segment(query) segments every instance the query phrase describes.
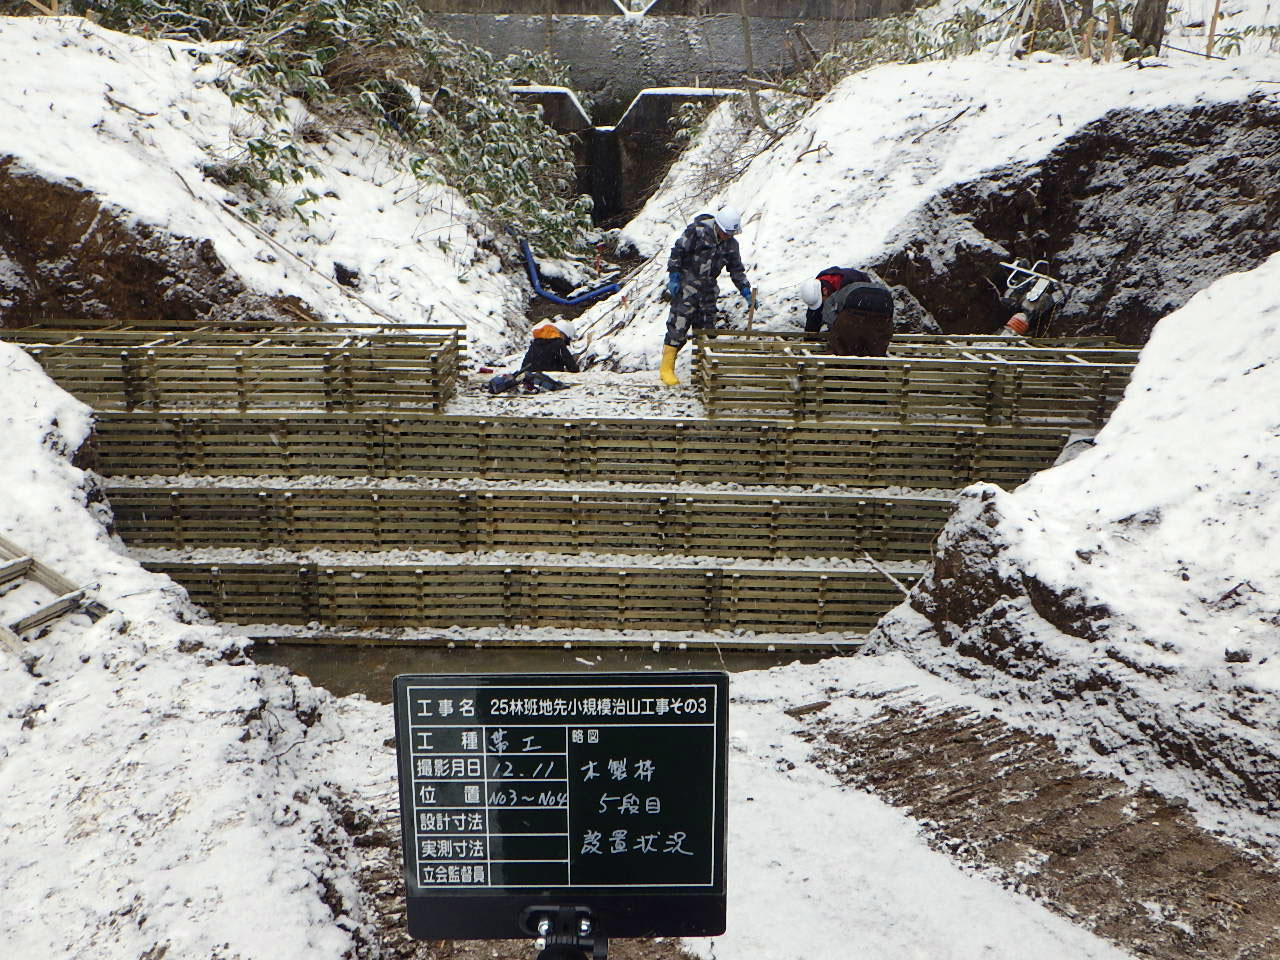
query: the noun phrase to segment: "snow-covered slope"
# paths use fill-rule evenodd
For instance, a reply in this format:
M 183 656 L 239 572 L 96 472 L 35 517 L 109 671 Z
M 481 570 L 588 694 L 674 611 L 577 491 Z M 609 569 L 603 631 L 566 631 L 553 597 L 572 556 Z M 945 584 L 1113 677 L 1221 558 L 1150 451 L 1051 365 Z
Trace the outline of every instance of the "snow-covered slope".
M 0 900 L 0 941 L 6 958 L 67 957 L 345 957 L 357 941 L 359 904 L 345 865 L 346 840 L 325 803 L 324 779 L 311 768 L 321 744 L 343 734 L 320 709 L 328 697 L 275 668 L 260 669 L 239 656 L 237 643 L 214 627 L 193 625 L 194 612 L 172 581 L 146 573 L 110 540 L 90 503 L 91 479 L 64 459 L 88 434 L 87 409 L 54 386 L 21 350 L 0 342 L 0 490 L 0 534 L 94 593 L 112 612 L 94 624 L 83 615 L 68 616 L 25 645 L 23 660 L 0 648 Z M 0 595 L 0 619 L 11 620 L 11 595 Z
M 1209 819 L 1244 837 L 1280 839 L 1275 816 L 1280 806 L 1280 556 L 1271 539 L 1280 522 L 1280 418 L 1273 399 L 1280 393 L 1280 259 L 1279 253 L 1256 270 L 1222 279 L 1158 324 L 1122 401 L 1091 450 L 1007 493 L 986 484 L 969 490 L 940 539 L 938 563 L 911 599 L 881 621 L 879 645 L 907 650 L 916 661 L 942 674 L 971 679 L 982 691 L 1007 700 L 1036 724 L 1056 731 L 1085 757 L 1117 773 L 1190 798 Z
M 295 296 L 321 317 L 355 321 L 464 323 L 481 355 L 506 343 L 522 313 L 528 284 L 519 273 L 503 273 L 491 246 L 494 238 L 460 196 L 445 187 L 424 185 L 398 169 L 371 136 L 336 129 L 295 102 L 293 124 L 312 132 L 298 141 L 321 178 L 280 191 L 276 202 L 286 211 L 305 187 L 322 196 L 306 208 L 318 217 L 310 226 L 289 215 L 255 225 L 236 213 L 237 197 L 203 173 L 216 157 L 232 161 L 239 150 L 231 132 L 254 130 L 252 118 L 228 99 L 226 79 L 233 68 L 212 48 L 114 33 L 79 18 L 0 18 L 0 159 L 44 178 L 87 188 L 125 219 L 167 232 L 177 238 L 209 239 L 218 258 L 250 288 L 264 295 Z M 360 273 L 358 292 L 335 282 L 335 262 Z
M 1043 54 L 1019 61 L 984 53 L 956 61 L 881 66 L 847 78 L 775 144 L 753 159 L 742 174 L 724 187 L 718 182 L 732 162 L 723 156 L 725 145 L 735 140 L 724 105 L 711 120 L 696 146 L 674 167 L 661 189 L 622 234 L 621 241 L 652 257 L 624 290 L 624 303 L 607 302 L 588 313 L 580 328 L 596 333 L 595 352 L 614 358 L 623 369 L 656 367 L 667 309 L 657 298 L 665 283 L 665 262 L 671 243 L 692 215 L 728 202 L 742 211 L 744 226 L 740 241 L 749 277 L 761 300 L 755 322 L 767 328 L 795 328 L 804 322 L 796 285 L 829 264 L 866 265 L 925 230 L 914 218 L 927 202 L 951 186 L 1005 166 L 1040 161 L 1082 127 L 1119 108 L 1139 110 L 1243 99 L 1254 93 L 1274 94 L 1274 59 L 1234 59 L 1224 62 L 1177 60 L 1149 70 L 1130 63 L 1091 64 Z M 1006 255 L 970 224 L 952 224 L 950 235 L 926 237 L 935 273 L 960 245 L 990 249 L 992 265 Z M 721 277 L 722 309 L 740 318 L 743 308 L 726 275 Z

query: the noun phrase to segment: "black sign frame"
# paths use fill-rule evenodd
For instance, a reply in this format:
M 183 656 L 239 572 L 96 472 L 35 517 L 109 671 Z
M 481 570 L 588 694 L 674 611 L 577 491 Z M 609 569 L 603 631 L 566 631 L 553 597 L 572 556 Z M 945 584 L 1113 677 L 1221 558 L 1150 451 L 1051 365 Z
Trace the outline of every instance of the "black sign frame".
M 536 936 L 538 920 L 565 908 L 579 912 L 600 937 L 713 936 L 724 933 L 726 922 L 726 823 L 728 674 L 716 671 L 606 673 L 399 675 L 393 685 L 408 930 L 415 939 L 503 939 Z M 564 862 L 516 860 L 523 856 L 549 857 L 563 850 Z M 552 752 L 563 732 L 562 757 Z M 563 839 L 556 819 L 563 810 Z

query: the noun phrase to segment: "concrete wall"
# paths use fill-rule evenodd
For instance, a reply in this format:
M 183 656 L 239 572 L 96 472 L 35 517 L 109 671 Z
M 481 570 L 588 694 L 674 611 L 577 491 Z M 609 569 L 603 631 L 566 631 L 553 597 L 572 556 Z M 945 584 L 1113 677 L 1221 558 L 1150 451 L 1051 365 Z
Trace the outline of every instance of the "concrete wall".
M 525 14 L 529 15 L 564 14 L 597 15 L 603 16 L 623 14 L 624 9 L 613 0 L 417 0 L 417 5 L 422 9 L 429 12 L 484 14 Z
M 670 122 L 680 105 L 692 102 L 717 103 L 727 94 L 723 91 L 696 93 L 688 89 L 667 90 L 651 89 L 642 92 L 631 105 L 614 129 L 613 137 L 617 145 L 617 190 L 616 209 L 610 210 L 599 219 L 606 220 L 623 213 L 634 214 L 660 184 L 668 169 L 680 152 L 669 144 L 673 133 Z
M 549 51 L 567 65 L 573 87 L 592 102 L 590 109 L 595 124 L 614 123 L 639 92 L 644 88 L 679 86 L 721 87 L 739 85 L 745 68 L 741 21 L 739 16 L 689 17 L 490 16 L 471 14 L 435 14 L 430 20 L 449 34 L 482 47 L 501 57 L 520 50 Z M 758 18 L 751 21 L 754 59 L 759 75 L 794 68 L 792 21 L 775 18 Z M 815 45 L 825 48 L 834 40 L 863 34 L 863 24 L 829 21 L 807 27 L 807 36 Z
M 573 92 L 565 88 L 542 86 L 519 86 L 512 89 L 523 101 L 539 104 L 548 123 L 556 130 L 569 136 L 573 145 L 579 190 L 593 197 L 595 218 L 598 223 L 610 222 L 622 215 L 634 213 L 653 191 L 678 153 L 670 144 L 672 132 L 669 122 L 681 104 L 692 102 L 718 102 L 723 96 L 735 94 L 716 90 L 694 91 L 687 88 L 646 90 L 635 99 L 617 126 L 593 127 Z
M 904 9 L 910 5 L 890 0 L 747 0 L 747 14 L 753 17 L 776 18 L 794 21 L 838 19 L 865 19 L 884 15 Z M 650 16 L 701 16 L 723 14 L 741 14 L 741 0 L 654 0 L 645 13 Z

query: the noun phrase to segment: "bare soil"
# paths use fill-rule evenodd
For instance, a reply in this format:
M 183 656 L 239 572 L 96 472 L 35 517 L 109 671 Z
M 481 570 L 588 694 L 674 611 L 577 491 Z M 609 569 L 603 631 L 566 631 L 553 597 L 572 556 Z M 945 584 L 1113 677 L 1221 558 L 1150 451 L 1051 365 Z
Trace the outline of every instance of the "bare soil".
M 852 726 L 828 722 L 816 713 L 806 718 L 819 763 L 849 785 L 872 792 L 921 821 L 930 844 L 1144 958 L 1272 960 L 1280 956 L 1280 874 L 1272 865 L 1218 839 L 1195 824 L 1183 802 L 1129 786 L 1116 779 L 1087 772 L 1064 758 L 1049 738 L 1030 736 L 995 719 L 960 710 L 930 712 L 924 706 L 883 708 L 869 723 Z

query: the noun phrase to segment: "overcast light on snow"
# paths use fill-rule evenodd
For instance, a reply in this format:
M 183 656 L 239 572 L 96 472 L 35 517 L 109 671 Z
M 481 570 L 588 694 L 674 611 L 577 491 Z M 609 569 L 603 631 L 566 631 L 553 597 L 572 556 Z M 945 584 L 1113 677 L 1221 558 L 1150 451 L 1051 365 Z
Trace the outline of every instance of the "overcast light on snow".
M 112 612 L 97 623 L 70 616 L 28 643 L 26 663 L 0 650 L 0 954 L 20 960 L 226 957 L 327 960 L 348 956 L 362 925 L 352 851 L 327 802 L 338 790 L 384 807 L 395 804 L 391 709 L 356 696 L 337 701 L 305 680 L 240 658 L 238 634 L 205 621 L 168 578 L 149 574 L 104 530 L 105 509 L 88 495 L 96 480 L 67 461 L 89 432 L 90 411 L 51 383 L 21 350 L 0 342 L 0 533 L 94 593 Z M 1123 402 L 1089 454 L 1037 477 L 1007 498 L 1020 561 L 1108 603 L 1129 627 L 1134 650 L 1172 666 L 1168 697 L 1229 697 L 1245 686 L 1270 698 L 1268 736 L 1275 737 L 1280 567 L 1267 536 L 1279 525 L 1280 255 L 1254 271 L 1222 279 L 1158 325 Z M 527 287 L 476 244 L 486 231 L 448 190 L 413 197 L 368 142 L 332 140 L 315 157 L 337 197 L 324 200 L 320 242 L 291 222 L 276 228 L 278 248 L 227 212 L 225 191 L 201 177 L 202 143 L 224 143 L 236 113 L 213 81 L 226 65 L 193 56 L 191 47 L 114 34 L 73 18 L 0 19 L 0 120 L 5 150 L 24 168 L 82 183 L 137 219 L 184 236 L 212 238 L 221 258 L 261 292 L 294 294 L 329 318 L 420 320 L 430 304 L 437 320 L 465 320 L 475 357 L 509 354 Z M 909 685 L 942 702 L 1016 716 L 1024 704 L 986 700 L 890 654 L 733 677 L 728 934 L 689 946 L 715 960 L 1114 958 L 1127 953 L 926 847 L 917 822 L 817 770 L 783 708 L 856 686 L 888 692 Z M 852 78 L 723 195 L 746 211 L 743 253 L 771 324 L 795 322 L 794 282 L 833 260 L 859 262 L 891 242 L 914 206 L 942 187 L 997 164 L 1035 158 L 1105 109 L 1242 97 L 1277 75 L 1275 58 L 1142 70 L 1041 58 L 1027 64 L 981 55 L 955 63 L 878 68 Z M 687 216 L 677 166 L 672 183 L 625 232 L 654 259 L 620 299 L 588 313 L 596 348 L 632 368 L 653 365 L 666 309 L 656 300 L 669 244 Z M 328 282 L 334 259 L 370 278 L 360 303 Z M 1020 720 L 1069 740 L 1079 732 L 1061 717 L 1026 711 Z M 1155 509 L 1161 518 L 1126 541 L 1115 521 Z M 1136 783 L 1173 776 L 1155 767 L 1113 771 Z M 1266 824 L 1238 821 L 1241 837 L 1265 840 Z M 1140 635 L 1177 636 L 1172 650 L 1144 646 Z M 1224 664 L 1224 648 L 1248 647 L 1249 662 Z M 859 720 L 857 704 L 835 702 L 833 715 Z M 622 411 L 669 410 L 670 397 Z M 1218 602 L 1240 582 L 1239 603 Z M 928 131 L 964 110 L 943 132 Z

